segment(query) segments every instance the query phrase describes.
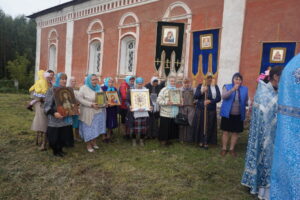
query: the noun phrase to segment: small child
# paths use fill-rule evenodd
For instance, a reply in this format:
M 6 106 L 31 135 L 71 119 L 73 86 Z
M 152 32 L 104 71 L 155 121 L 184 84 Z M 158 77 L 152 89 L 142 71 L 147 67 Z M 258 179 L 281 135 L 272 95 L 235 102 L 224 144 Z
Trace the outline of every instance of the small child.
M 32 106 L 39 101 L 43 101 L 43 100 L 45 97 L 46 93 L 48 89 L 48 84 L 46 78 L 49 77 L 50 77 L 50 73 L 43 71 L 45 70 L 40 70 L 38 73 L 38 79 L 35 83 L 29 90 L 30 93 L 34 93 L 33 94 L 34 99 L 33 99 L 26 108 L 32 111 L 33 111 Z

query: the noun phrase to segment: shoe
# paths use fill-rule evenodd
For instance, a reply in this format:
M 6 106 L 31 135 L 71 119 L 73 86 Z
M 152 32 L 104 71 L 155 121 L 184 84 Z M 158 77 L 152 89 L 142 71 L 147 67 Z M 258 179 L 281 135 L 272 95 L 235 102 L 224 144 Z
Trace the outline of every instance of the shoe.
M 27 108 L 28 110 L 33 111 L 33 106 L 32 105 L 28 105 Z
M 205 145 L 203 146 L 204 150 L 208 150 L 208 145 Z
M 136 139 L 132 139 L 132 146 L 135 147 L 136 145 Z
M 229 152 L 233 157 L 237 157 L 237 153 L 233 150 L 230 150 Z
M 99 149 L 99 146 L 95 145 L 92 147 L 95 149 Z
M 139 142 L 140 146 L 144 146 L 144 143 L 142 139 L 141 138 Z
M 227 150 L 222 150 L 220 153 L 220 155 L 224 157 L 227 153 Z
M 87 151 L 91 153 L 95 151 L 94 150 L 92 147 L 91 149 L 87 149 Z

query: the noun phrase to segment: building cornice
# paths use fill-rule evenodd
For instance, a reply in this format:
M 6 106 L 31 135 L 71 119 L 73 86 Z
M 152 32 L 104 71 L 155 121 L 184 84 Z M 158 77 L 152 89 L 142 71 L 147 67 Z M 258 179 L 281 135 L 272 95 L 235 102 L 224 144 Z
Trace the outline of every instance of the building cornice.
M 41 16 L 36 17 L 36 22 L 38 27 L 42 28 L 57 25 L 66 23 L 68 21 L 74 21 L 95 16 L 113 12 L 120 10 L 134 7 L 159 1 L 160 0 L 91 0 L 89 1 L 83 1 L 83 3 L 66 7 L 61 10 L 51 12 Z

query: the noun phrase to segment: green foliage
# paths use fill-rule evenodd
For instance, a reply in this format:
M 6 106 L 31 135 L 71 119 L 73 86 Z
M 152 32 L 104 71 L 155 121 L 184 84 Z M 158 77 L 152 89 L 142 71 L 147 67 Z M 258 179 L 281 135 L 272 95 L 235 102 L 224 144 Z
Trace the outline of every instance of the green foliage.
M 26 101 L 30 100 L 29 95 L 12 94 L 0 95 L 0 199 L 19 199 L 26 200 L 37 199 L 41 200 L 56 199 L 73 200 L 77 199 L 122 200 L 252 200 L 256 198 L 249 194 L 248 190 L 240 184 L 241 177 L 244 167 L 244 157 L 247 141 L 247 133 L 242 133 L 237 146 L 238 158 L 233 158 L 229 155 L 223 158 L 219 154 L 220 146 L 211 147 L 207 151 L 194 146 L 175 142 L 169 147 L 160 146 L 157 140 L 147 140 L 144 147 L 132 147 L 131 142 L 122 138 L 121 130 L 115 129 L 114 134 L 114 143 L 104 144 L 99 137 L 98 142 L 100 149 L 93 153 L 88 153 L 84 142 L 77 142 L 74 148 L 64 149 L 68 154 L 63 158 L 53 157 L 51 150 L 40 152 L 34 144 L 35 134 L 30 129 L 34 113 L 25 109 Z
M 6 67 L 8 61 L 12 61 L 16 59 L 18 55 L 26 55 L 30 63 L 28 69 L 27 67 L 27 72 L 32 71 L 35 63 L 35 54 L 36 32 L 36 26 L 34 20 L 27 19 L 24 15 L 13 18 L 11 16 L 7 15 L 0 9 L 0 79 L 6 78 L 7 80 L 10 76 Z
M 16 59 L 12 61 L 8 61 L 7 68 L 10 76 L 8 77 L 19 82 L 19 88 L 22 89 L 28 89 L 33 83 L 33 72 L 27 70 L 29 66 L 30 62 L 26 57 L 27 56 L 23 56 L 17 55 Z

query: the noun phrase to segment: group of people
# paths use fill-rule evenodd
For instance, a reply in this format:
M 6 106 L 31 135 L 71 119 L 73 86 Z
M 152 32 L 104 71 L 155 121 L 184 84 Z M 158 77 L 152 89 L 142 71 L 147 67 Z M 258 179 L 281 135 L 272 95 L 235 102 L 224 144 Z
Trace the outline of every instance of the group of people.
M 248 88 L 242 84 L 244 79 L 240 73 L 235 73 L 232 78 L 232 82 L 223 86 L 221 92 L 215 81 L 213 74 L 207 73 L 204 80 L 196 88 L 192 88 L 191 80 L 187 78 L 183 79 L 179 88 L 175 77 L 169 76 L 167 80 L 160 82 L 157 77 L 153 77 L 149 83 L 145 84 L 144 79 L 140 77 L 127 76 L 118 89 L 114 85 L 114 79 L 110 77 L 105 78 L 101 86 L 98 77 L 94 74 L 90 74 L 85 77 L 84 85 L 78 88 L 74 76 L 69 79 L 65 73 L 59 73 L 54 76 L 54 72 L 50 70 L 46 71 L 40 70 L 38 74 L 39 79 L 30 89 L 33 100 L 29 103 L 28 110 L 34 107 L 35 115 L 31 129 L 37 132 L 36 142 L 41 150 L 45 150 L 48 142 L 55 156 L 64 157 L 63 147 L 74 147 L 74 140 L 83 140 L 86 144 L 88 152 L 93 152 L 98 149 L 97 139 L 101 134 L 103 142 L 111 142 L 114 131 L 119 126 L 124 138 L 132 140 L 132 145 L 145 146 L 145 139 L 158 139 L 162 145 L 170 145 L 172 140 L 178 140 L 182 142 L 195 143 L 199 148 L 207 149 L 211 145 L 217 145 L 217 104 L 222 100 L 220 111 L 221 120 L 220 127 L 222 131 L 222 148 L 219 155 L 224 156 L 228 153 L 234 157 L 238 156 L 235 149 L 239 136 L 244 130 L 244 120 L 246 119 L 247 107 L 250 101 L 248 97 Z M 300 127 L 299 114 L 300 104 L 295 105 L 293 101 L 299 94 L 299 90 L 294 91 L 290 89 L 299 87 L 300 79 L 300 68 L 292 73 L 286 69 L 288 75 L 284 81 L 280 81 L 283 67 L 275 66 L 259 80 L 252 109 L 245 168 L 242 179 L 242 184 L 250 188 L 250 192 L 262 199 L 268 199 L 273 195 L 273 199 L 286 199 L 284 195 L 292 195 L 293 199 L 298 199 L 300 185 L 299 172 L 299 136 L 298 131 Z M 78 115 L 68 116 L 63 116 L 58 112 L 55 97 L 55 89 L 69 86 L 73 89 L 80 111 Z M 131 89 L 148 89 L 150 100 L 150 110 L 141 109 L 133 110 L 130 94 Z M 95 93 L 113 91 L 118 92 L 120 100 L 120 106 L 108 104 L 104 107 L 100 107 L 95 100 Z M 170 99 L 171 90 L 180 90 L 182 100 L 180 104 L 173 104 Z M 294 62 L 291 66 L 299 65 L 299 55 Z M 291 73 L 296 79 L 295 83 L 291 84 Z M 278 100 L 278 85 L 282 93 Z M 289 148 L 284 142 L 289 142 L 294 149 Z M 288 132 L 289 136 L 283 135 L 282 132 Z M 292 182 L 288 177 L 296 177 Z M 281 188 L 286 188 L 285 192 Z M 118 119 L 120 115 L 120 124 Z
M 171 76 L 165 81 L 159 81 L 158 77 L 153 77 L 149 83 L 145 84 L 143 77 L 127 76 L 118 89 L 114 85 L 114 80 L 110 77 L 105 78 L 101 86 L 98 77 L 94 74 L 86 75 L 84 85 L 78 88 L 74 76 L 68 80 L 66 73 L 59 73 L 54 77 L 54 72 L 50 70 L 46 72 L 40 69 L 38 79 L 30 89 L 33 98 L 27 109 L 35 108 L 35 115 L 31 129 L 37 132 L 37 142 L 41 150 L 45 150 L 48 142 L 55 156 L 63 156 L 62 146 L 70 147 L 74 146 L 74 141 L 83 140 L 87 145 L 87 152 L 93 152 L 99 148 L 96 140 L 101 134 L 103 142 L 110 142 L 115 128 L 120 127 L 124 138 L 131 139 L 133 146 L 145 144 L 145 139 L 158 139 L 162 145 L 170 145 L 172 140 L 178 139 L 182 142 L 194 143 L 201 148 L 208 149 L 208 144 L 217 145 L 217 103 L 223 99 L 221 110 L 221 128 L 223 132 L 222 140 L 223 144 L 221 155 L 225 156 L 227 152 L 227 145 L 230 131 L 232 133 L 229 151 L 231 155 L 236 156 L 234 149 L 239 135 L 243 130 L 243 121 L 245 117 L 245 111 L 248 99 L 248 89 L 242 85 L 242 76 L 238 72 L 234 75 L 231 83 L 223 87 L 222 96 L 219 88 L 215 83 L 213 74 L 208 73 L 203 82 L 196 88 L 192 88 L 191 79 L 184 78 L 179 88 L 175 77 Z M 80 109 L 79 115 L 63 116 L 57 107 L 54 94 L 57 88 L 72 87 Z M 130 89 L 148 89 L 150 100 L 150 110 L 132 110 L 130 94 Z M 99 92 L 108 92 L 113 91 L 118 93 L 120 100 L 120 105 L 112 105 L 108 103 L 106 107 L 100 107 L 95 100 L 95 94 Z M 180 104 L 173 104 L 170 100 L 170 90 L 179 90 L 182 98 Z M 178 123 L 177 119 L 179 115 L 184 118 L 186 124 Z M 120 125 L 118 121 L 118 114 L 120 118 Z

